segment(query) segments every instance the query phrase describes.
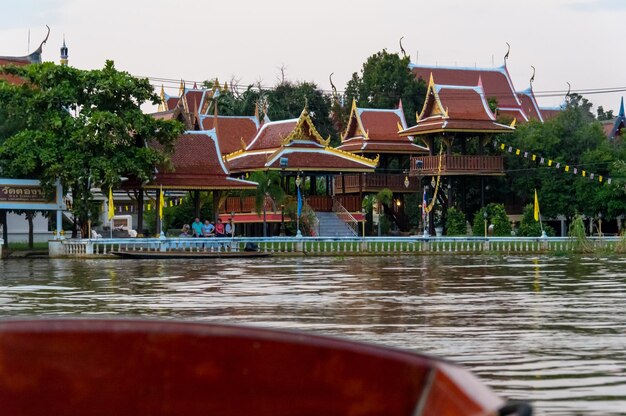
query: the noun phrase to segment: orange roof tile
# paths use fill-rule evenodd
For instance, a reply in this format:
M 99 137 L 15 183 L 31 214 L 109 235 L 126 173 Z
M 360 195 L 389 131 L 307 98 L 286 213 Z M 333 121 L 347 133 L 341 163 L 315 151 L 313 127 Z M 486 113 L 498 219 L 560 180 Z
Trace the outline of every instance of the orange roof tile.
M 222 154 L 228 154 L 238 150 L 242 149 L 242 141 L 247 146 L 257 134 L 259 127 L 258 123 L 255 117 L 237 116 L 218 116 L 218 136 L 219 146 Z M 215 120 L 214 116 L 201 116 L 201 123 L 202 129 L 207 130 L 213 129 Z

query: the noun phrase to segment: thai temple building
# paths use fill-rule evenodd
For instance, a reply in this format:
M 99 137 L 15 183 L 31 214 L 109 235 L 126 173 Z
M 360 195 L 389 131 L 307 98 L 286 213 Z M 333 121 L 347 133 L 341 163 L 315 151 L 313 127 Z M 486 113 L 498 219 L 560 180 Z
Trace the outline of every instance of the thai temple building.
M 457 193 L 460 198 L 460 207 L 464 212 L 466 204 L 466 178 L 471 177 L 479 177 L 481 185 L 481 205 L 484 205 L 484 177 L 504 175 L 504 156 L 486 154 L 485 149 L 493 135 L 514 132 L 514 121 L 509 126 L 498 122 L 489 105 L 481 77 L 477 78 L 477 85 L 467 86 L 436 84 L 432 73 L 429 80 L 425 103 L 415 126 L 405 129 L 398 134 L 403 137 L 412 136 L 418 138 L 429 150 L 429 155 L 412 157 L 410 173 L 412 177 L 423 178 L 430 177 L 433 185 L 432 198 L 439 197 L 442 207 L 447 208 L 455 205 L 454 197 Z M 467 152 L 470 147 L 478 149 L 476 153 Z M 430 227 L 434 229 L 433 216 L 430 216 L 431 223 Z M 439 179 L 444 178 L 445 186 Z
M 399 132 L 408 128 L 401 101 L 396 109 L 382 109 L 358 108 L 355 101 L 353 101 L 346 128 L 342 134 L 339 149 L 347 152 L 372 158 L 379 157 L 379 163 L 375 173 L 344 174 L 336 177 L 335 186 L 335 193 L 339 195 L 358 195 L 360 202 L 367 194 L 375 194 L 384 189 L 390 189 L 393 193 L 393 204 L 387 213 L 394 221 L 400 230 L 408 230 L 410 225 L 404 209 L 405 205 L 405 194 L 419 193 L 421 188 L 418 181 L 410 179 L 408 175 L 411 157 L 428 153 L 428 149 L 414 142 L 414 138 L 410 136 L 400 136 Z

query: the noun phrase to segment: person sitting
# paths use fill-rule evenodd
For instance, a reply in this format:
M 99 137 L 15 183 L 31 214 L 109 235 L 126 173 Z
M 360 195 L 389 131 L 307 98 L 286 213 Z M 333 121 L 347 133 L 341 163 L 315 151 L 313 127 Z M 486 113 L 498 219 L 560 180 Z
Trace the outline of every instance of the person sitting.
M 196 217 L 194 222 L 191 225 L 193 237 L 202 237 L 203 233 L 202 228 L 203 228 L 203 224 L 202 223 L 198 217 Z
M 227 224 L 226 222 L 225 229 L 225 235 L 228 237 L 234 237 L 234 228 L 233 219 L 231 218 L 230 217 Z
M 182 229 L 180 234 L 179 237 L 190 237 L 189 230 L 190 232 L 190 226 L 187 224 L 185 224 Z
M 211 237 L 215 236 L 215 227 L 209 220 L 205 220 L 204 225 L 202 229 L 202 235 L 205 237 Z
M 225 237 L 225 228 L 223 223 L 221 219 L 219 217 L 215 226 L 215 231 L 216 237 Z

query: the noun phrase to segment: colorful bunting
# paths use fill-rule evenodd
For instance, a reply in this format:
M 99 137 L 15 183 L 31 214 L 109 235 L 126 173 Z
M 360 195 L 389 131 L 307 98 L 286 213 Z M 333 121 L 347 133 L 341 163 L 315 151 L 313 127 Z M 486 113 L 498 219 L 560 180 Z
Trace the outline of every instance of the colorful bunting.
M 554 167 L 560 170 L 561 168 L 561 162 L 557 162 L 552 159 L 548 159 L 521 149 L 508 146 L 504 143 L 500 143 L 499 148 L 504 151 L 506 149 L 508 153 L 512 153 L 515 148 L 515 155 L 519 156 L 523 155 L 524 159 L 531 157 L 532 161 L 536 161 L 539 158 L 538 164 L 543 165 L 547 163 L 547 167 Z M 605 183 L 608 185 L 612 183 L 612 178 L 607 178 L 605 181 L 603 176 L 592 173 L 585 170 L 581 170 L 581 177 L 587 177 L 591 180 L 597 179 L 599 183 Z M 564 163 L 564 172 L 570 172 L 570 165 Z M 573 166 L 572 173 L 576 176 L 578 173 L 578 168 Z M 498 143 L 494 141 L 494 147 L 498 148 Z

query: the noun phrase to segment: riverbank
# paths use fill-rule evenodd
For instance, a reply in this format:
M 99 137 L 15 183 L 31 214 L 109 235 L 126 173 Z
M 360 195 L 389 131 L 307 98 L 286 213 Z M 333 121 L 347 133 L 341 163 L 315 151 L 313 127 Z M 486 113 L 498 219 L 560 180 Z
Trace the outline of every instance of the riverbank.
M 49 243 L 49 257 L 110 257 L 112 252 L 207 252 L 240 251 L 255 248 L 261 252 L 279 256 L 351 256 L 417 254 L 439 254 L 460 253 L 483 254 L 506 253 L 622 253 L 626 252 L 626 239 L 619 237 L 570 238 L 566 237 L 431 237 L 339 237 L 335 238 L 321 237 L 278 237 L 260 238 L 237 237 L 233 238 L 148 238 L 56 240 Z

